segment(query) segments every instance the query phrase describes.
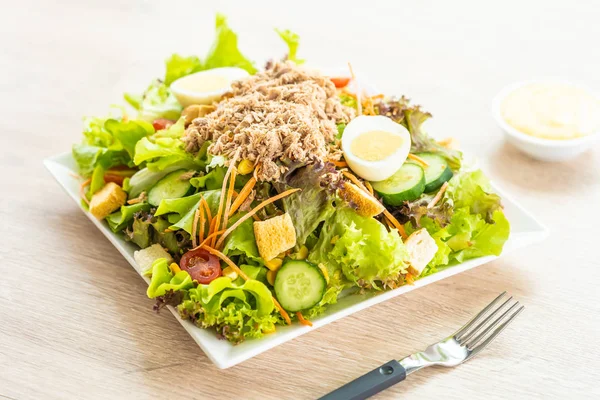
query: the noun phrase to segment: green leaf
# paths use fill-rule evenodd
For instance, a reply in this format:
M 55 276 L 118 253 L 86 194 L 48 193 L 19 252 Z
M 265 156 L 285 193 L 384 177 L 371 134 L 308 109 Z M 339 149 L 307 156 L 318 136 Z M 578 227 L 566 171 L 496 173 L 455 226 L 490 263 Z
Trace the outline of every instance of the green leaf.
M 126 228 L 133 219 L 136 212 L 141 211 L 149 211 L 150 207 L 149 203 L 137 203 L 137 204 L 121 206 L 120 210 L 113 213 L 109 215 L 106 219 L 108 224 L 110 228 L 113 232 L 119 232 Z
M 145 121 L 130 120 L 125 122 L 112 119 L 107 119 L 104 125 L 105 130 L 111 133 L 114 138 L 120 142 L 123 148 L 129 155 L 132 159 L 134 157 L 135 147 L 138 141 L 143 138 L 154 133 L 154 129 L 152 125 Z
M 167 85 L 159 80 L 156 80 L 151 83 L 142 96 L 142 100 L 139 107 L 138 118 L 151 123 L 156 119 L 163 118 L 173 120 L 178 120 L 181 115 L 182 107 L 177 100 Z M 131 98 L 130 94 L 128 97 Z
M 282 40 L 284 40 L 288 47 L 288 59 L 294 62 L 299 65 L 304 63 L 306 60 L 297 59 L 297 51 L 299 44 L 299 35 L 290 31 L 289 29 L 284 30 L 274 29 L 278 34 Z
M 206 199 L 213 216 L 217 214 L 220 195 L 220 190 L 212 190 L 203 192 L 177 199 L 166 199 L 162 200 L 154 215 L 157 216 L 168 214 L 176 215 L 168 220 L 173 224 L 170 229 L 175 230 L 182 229 L 191 234 L 195 211 L 197 210 L 202 196 Z
M 190 180 L 190 184 L 195 187 L 201 189 L 213 190 L 222 188 L 223 181 L 226 173 L 226 168 L 221 167 L 217 167 L 208 172 L 201 176 L 192 178 Z
M 180 271 L 175 274 L 171 274 L 166 258 L 159 258 L 153 262 L 152 269 L 152 274 L 151 281 L 147 290 L 147 296 L 150 298 L 154 298 L 165 295 L 169 291 L 179 291 L 193 288 L 194 285 L 190 275 L 185 271 Z
M 253 74 L 257 71 L 252 62 L 243 55 L 238 48 L 237 38 L 237 34 L 232 31 L 227 24 L 226 17 L 221 14 L 217 14 L 215 23 L 216 37 L 204 61 L 203 69 L 209 69 L 221 67 L 238 67 L 247 71 L 248 73 Z
M 94 169 L 91 180 L 89 190 L 87 194 L 88 198 L 90 198 L 97 192 L 105 185 L 104 178 L 105 171 L 104 167 L 99 163 Z
M 226 239 L 224 244 L 223 253 L 229 256 L 237 256 L 242 255 L 249 259 L 262 264 L 262 260 L 260 257 L 257 247 L 253 227 L 254 219 L 247 219 L 234 230 Z M 246 213 L 240 213 L 229 221 L 229 227 L 245 214 Z
M 170 86 L 172 82 L 182 77 L 202 70 L 203 68 L 202 63 L 197 56 L 184 57 L 174 53 L 170 58 L 166 60 L 166 70 L 164 79 L 164 83 L 168 86 Z

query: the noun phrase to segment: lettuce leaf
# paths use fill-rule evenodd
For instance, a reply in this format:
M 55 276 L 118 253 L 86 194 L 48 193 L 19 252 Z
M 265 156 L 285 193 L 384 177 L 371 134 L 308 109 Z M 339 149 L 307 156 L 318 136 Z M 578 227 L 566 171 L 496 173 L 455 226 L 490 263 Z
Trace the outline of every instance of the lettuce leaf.
M 168 220 L 172 223 L 170 230 L 177 230 L 182 229 L 191 235 L 195 211 L 197 210 L 202 196 L 206 199 L 213 216 L 217 214 L 220 195 L 220 190 L 212 190 L 194 194 L 186 197 L 174 199 L 166 199 L 162 200 L 154 215 L 159 216 L 169 214 Z
M 174 274 L 171 272 L 166 259 L 164 258 L 159 258 L 152 263 L 152 270 L 151 281 L 147 290 L 147 296 L 150 298 L 154 298 L 165 295 L 168 291 L 180 291 L 192 288 L 194 285 L 191 277 L 188 272 L 182 270 Z
M 195 56 L 184 57 L 174 53 L 170 58 L 166 60 L 166 70 L 164 80 L 165 85 L 168 86 L 176 80 L 182 77 L 203 70 L 203 65 L 199 58 Z
M 272 296 L 267 286 L 260 282 L 252 279 L 247 281 L 242 285 L 235 285 L 228 277 L 222 277 L 214 280 L 208 285 L 200 285 L 196 288 L 189 290 L 187 298 L 179 305 L 178 309 L 182 318 L 191 320 L 202 328 L 215 328 L 219 334 L 234 343 L 239 343 L 247 338 L 260 337 L 267 333 L 275 330 L 275 324 L 280 321 L 274 313 L 274 304 Z
M 226 239 L 224 244 L 223 253 L 229 256 L 243 256 L 262 265 L 263 262 L 259 254 L 254 233 L 253 224 L 254 220 L 250 218 L 238 226 Z M 240 213 L 230 220 L 228 224 L 230 226 L 246 213 Z
M 247 71 L 248 73 L 253 74 L 257 71 L 252 62 L 242 54 L 238 48 L 237 39 L 237 34 L 231 30 L 227 23 L 226 17 L 221 14 L 217 14 L 215 24 L 216 37 L 208 53 L 204 58 L 203 65 L 204 70 L 221 67 L 238 67 Z
M 385 285 L 398 281 L 400 274 L 406 272 L 407 267 L 405 263 L 408 253 L 397 231 L 388 232 L 382 224 L 374 219 L 360 216 L 353 209 L 346 207 L 337 210 L 332 218 L 325 222 L 322 228 L 319 239 L 309 256 L 309 261 L 316 263 L 322 263 L 327 267 L 330 276 L 334 276 L 339 269 L 346 279 L 362 287 L 372 287 L 380 290 L 379 282 Z
M 154 133 L 155 132 L 153 127 L 149 122 L 138 120 L 131 120 L 125 121 L 113 119 L 108 119 L 104 124 L 105 130 L 111 134 L 115 140 L 117 140 L 132 159 L 134 157 L 135 149 L 137 142 L 143 138 Z
M 114 232 L 119 232 L 126 228 L 129 224 L 134 218 L 134 214 L 140 211 L 149 211 L 151 206 L 147 203 L 137 203 L 137 204 L 121 206 L 120 210 L 113 213 L 109 215 L 106 219 L 110 229 Z
M 304 63 L 306 61 L 297 58 L 297 51 L 299 44 L 299 35 L 290 31 L 289 29 L 283 30 L 275 29 L 275 30 L 288 47 L 287 59 L 294 62 L 299 65 Z
M 124 97 L 129 104 L 138 111 L 138 118 L 151 123 L 155 120 L 161 118 L 176 120 L 181 116 L 182 108 L 171 91 L 168 85 L 157 79 L 152 82 L 141 96 L 130 94 L 125 94 Z

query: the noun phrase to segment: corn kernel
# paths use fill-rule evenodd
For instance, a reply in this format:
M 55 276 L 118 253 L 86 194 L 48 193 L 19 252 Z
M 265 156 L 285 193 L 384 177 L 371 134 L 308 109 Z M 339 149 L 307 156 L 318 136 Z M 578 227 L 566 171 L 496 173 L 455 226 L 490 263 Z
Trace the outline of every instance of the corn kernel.
M 319 263 L 318 266 L 322 273 L 325 279 L 327 284 L 329 284 L 329 280 L 330 282 L 328 271 L 325 265 L 321 263 Z
M 222 270 L 222 276 L 230 278 L 232 281 L 238 278 L 238 273 L 231 267 L 229 266 Z
M 298 251 L 295 255 L 294 259 L 295 258 L 297 260 L 305 260 L 308 256 L 308 249 L 307 247 L 303 245 Z
M 181 270 L 177 263 L 173 263 L 169 265 L 171 272 L 174 274 L 176 274 L 181 271 Z
M 243 159 L 238 165 L 237 169 L 239 174 L 244 175 L 246 175 L 250 173 L 254 170 L 254 163 L 247 159 Z
M 274 286 L 276 276 L 277 272 L 276 270 L 269 270 L 266 275 L 268 283 L 273 286 Z
M 281 266 L 283 261 L 279 258 L 274 258 L 274 259 L 267 261 L 265 261 L 265 265 L 269 270 L 273 271 L 277 271 Z

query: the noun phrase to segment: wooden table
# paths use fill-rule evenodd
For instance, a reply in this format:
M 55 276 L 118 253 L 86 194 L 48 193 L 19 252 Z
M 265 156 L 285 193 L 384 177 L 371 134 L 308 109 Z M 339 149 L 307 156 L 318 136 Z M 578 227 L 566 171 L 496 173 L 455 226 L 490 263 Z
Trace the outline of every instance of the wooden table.
M 508 290 L 527 306 L 526 311 L 481 357 L 456 369 L 426 369 L 378 398 L 598 398 L 600 318 L 599 210 L 600 206 L 600 147 L 569 163 L 549 164 L 533 161 L 505 144 L 489 113 L 491 98 L 504 84 L 541 75 L 560 75 L 583 81 L 598 89 L 600 12 L 596 2 L 505 1 L 501 2 L 363 2 L 357 5 L 319 1 L 284 5 L 280 2 L 228 2 L 218 6 L 239 33 L 242 50 L 258 60 L 285 53 L 270 26 L 289 27 L 301 34 L 300 56 L 317 65 L 343 65 L 347 61 L 388 93 L 406 93 L 435 112 L 438 131 L 458 138 L 466 150 L 477 154 L 485 171 L 550 228 L 551 235 L 544 243 L 522 250 L 500 260 L 381 304 L 301 337 L 228 370 L 217 370 L 169 313 L 153 314 L 143 281 L 83 215 L 42 167 L 42 158 L 68 150 L 79 138 L 82 115 L 100 115 L 126 91 L 142 91 L 151 78 L 162 73 L 162 60 L 172 52 L 203 55 L 210 44 L 215 3 L 127 2 L 108 0 L 45 2 L 20 0 L 3 14 L 1 50 L 0 189 L 1 252 L 0 275 L 0 397 L 13 398 L 251 398 L 288 399 L 317 397 L 392 358 L 407 355 L 451 332 L 501 291 Z

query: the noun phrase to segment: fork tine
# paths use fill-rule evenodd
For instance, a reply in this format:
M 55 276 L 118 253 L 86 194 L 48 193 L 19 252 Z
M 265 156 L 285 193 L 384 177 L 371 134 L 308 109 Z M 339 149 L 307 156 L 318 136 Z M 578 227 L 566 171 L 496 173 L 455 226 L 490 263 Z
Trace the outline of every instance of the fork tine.
M 482 350 L 498 336 L 526 307 L 522 306 L 515 312 L 506 320 L 492 332 L 490 336 L 486 338 L 483 342 L 474 347 L 470 348 L 471 353 L 468 358 L 472 357 Z
M 479 313 L 470 320 L 453 335 L 455 339 L 459 337 L 465 333 L 479 318 L 483 316 L 501 299 L 508 293 L 506 291 L 501 294 L 489 304 Z
M 479 334 L 473 339 L 467 338 L 464 339 L 463 342 L 468 348 L 472 348 L 493 329 L 501 322 L 503 321 L 505 317 L 511 313 L 514 309 L 520 305 L 518 301 L 507 310 L 498 317 L 488 326 Z M 478 330 L 476 329 L 473 333 L 474 333 Z
M 498 307 L 493 310 L 485 319 L 472 329 L 467 332 L 463 333 L 460 337 L 456 337 L 456 339 L 461 345 L 466 342 L 475 334 L 481 329 L 490 321 L 511 301 L 513 297 L 511 296 L 503 303 Z

